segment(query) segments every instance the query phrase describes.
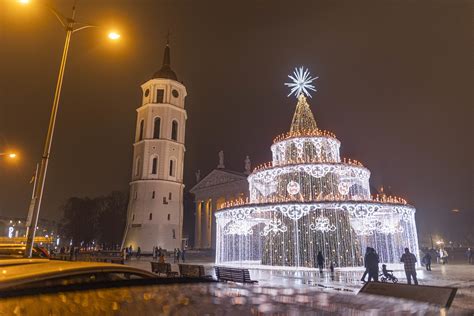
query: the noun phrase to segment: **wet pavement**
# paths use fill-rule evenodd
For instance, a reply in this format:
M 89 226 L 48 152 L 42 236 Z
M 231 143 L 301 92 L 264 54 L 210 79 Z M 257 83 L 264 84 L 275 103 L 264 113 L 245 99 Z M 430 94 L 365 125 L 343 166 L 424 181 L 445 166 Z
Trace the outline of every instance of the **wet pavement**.
M 348 294 L 356 294 L 364 284 L 360 279 L 363 272 L 363 268 L 345 269 L 336 269 L 334 273 L 325 270 L 322 274 L 315 269 L 310 269 L 306 268 L 294 270 L 294 268 L 280 269 L 258 266 L 244 266 L 249 269 L 251 278 L 258 281 L 260 286 L 280 287 L 297 289 L 306 288 L 316 289 L 320 291 L 334 292 L 339 291 Z M 466 309 L 474 311 L 474 265 L 462 264 L 449 264 L 445 265 L 433 264 L 432 271 L 426 271 L 421 268 L 417 270 L 419 284 L 423 285 L 446 286 L 459 288 L 451 307 Z M 207 274 L 215 276 L 214 269 L 214 263 L 210 262 L 209 258 L 195 256 L 191 256 L 185 263 L 194 264 L 199 264 L 204 266 Z M 139 259 L 133 258 L 125 263 L 151 272 L 150 257 L 143 257 Z M 406 278 L 401 265 L 393 265 L 388 267 L 388 269 L 394 270 L 394 275 L 398 278 L 400 283 L 406 283 Z M 173 271 L 178 271 L 178 264 L 173 262 L 173 259 L 166 262 L 171 262 Z

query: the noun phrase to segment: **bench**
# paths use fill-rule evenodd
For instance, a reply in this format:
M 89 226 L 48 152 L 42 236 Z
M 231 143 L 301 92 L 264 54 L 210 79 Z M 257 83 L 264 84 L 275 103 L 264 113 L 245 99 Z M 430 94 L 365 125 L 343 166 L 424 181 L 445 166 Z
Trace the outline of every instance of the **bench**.
M 179 272 L 181 276 L 181 277 L 200 278 L 211 278 L 211 276 L 209 275 L 205 275 L 205 271 L 204 266 L 200 265 L 180 264 L 178 264 L 179 268 Z
M 229 281 L 241 283 L 257 283 L 257 281 L 253 280 L 250 279 L 249 269 L 230 268 L 228 267 L 217 267 L 216 265 L 215 270 L 218 281 Z
M 171 270 L 171 264 L 169 263 L 165 263 L 155 262 L 151 261 L 151 268 L 152 272 L 156 273 L 159 275 L 163 274 L 167 277 L 177 277 L 178 275 L 178 273 Z

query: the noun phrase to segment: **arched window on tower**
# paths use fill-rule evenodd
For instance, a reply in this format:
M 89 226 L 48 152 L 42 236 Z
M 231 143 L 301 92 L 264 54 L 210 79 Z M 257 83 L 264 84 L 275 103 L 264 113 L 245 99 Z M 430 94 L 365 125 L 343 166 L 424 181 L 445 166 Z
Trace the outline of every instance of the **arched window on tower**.
M 175 141 L 177 141 L 178 135 L 178 122 L 175 120 L 172 121 L 172 122 L 171 139 Z
M 156 175 L 157 173 L 158 161 L 158 157 L 153 157 L 152 162 L 151 170 L 151 174 Z
M 176 172 L 175 171 L 175 160 L 173 159 L 172 158 L 169 162 L 169 176 L 175 177 Z
M 140 172 L 140 157 L 138 157 L 136 158 L 135 169 L 135 176 L 139 176 Z
M 140 123 L 139 132 L 139 136 L 138 141 L 139 141 L 143 140 L 144 134 L 144 120 L 141 120 Z
M 159 139 L 160 137 L 160 133 L 161 121 L 160 117 L 156 117 L 154 120 L 154 125 L 153 138 L 155 139 Z

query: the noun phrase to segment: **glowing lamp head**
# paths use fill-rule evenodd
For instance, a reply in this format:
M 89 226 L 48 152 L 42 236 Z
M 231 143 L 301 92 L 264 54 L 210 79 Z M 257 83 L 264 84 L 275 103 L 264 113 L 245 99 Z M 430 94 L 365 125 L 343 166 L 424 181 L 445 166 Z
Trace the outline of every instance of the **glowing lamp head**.
M 18 0 L 18 3 L 25 5 L 30 3 L 30 0 Z
M 8 153 L 8 157 L 12 159 L 16 158 L 18 156 L 14 153 L 10 153 L 9 155 Z
M 116 40 L 120 39 L 121 35 L 119 33 L 115 32 L 111 32 L 108 34 L 108 38 L 115 41 Z

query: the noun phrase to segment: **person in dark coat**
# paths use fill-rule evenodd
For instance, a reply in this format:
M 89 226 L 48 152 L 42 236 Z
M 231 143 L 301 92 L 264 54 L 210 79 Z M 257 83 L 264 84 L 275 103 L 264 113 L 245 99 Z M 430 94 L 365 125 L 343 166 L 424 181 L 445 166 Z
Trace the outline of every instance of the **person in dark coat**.
M 429 252 L 429 250 L 425 255 L 422 260 L 425 265 L 425 267 L 427 271 L 431 271 L 431 262 L 432 258 Z
M 138 246 L 136 256 L 138 260 L 141 256 L 141 248 L 139 247 Z
M 365 277 L 366 277 L 368 273 L 367 262 L 367 256 L 371 250 L 374 248 L 368 247 L 367 246 L 366 251 L 364 258 L 364 264 L 365 270 L 363 276 L 361 277 L 361 281 L 364 282 L 365 282 Z
M 375 250 L 371 248 L 371 250 L 366 256 L 366 267 L 368 271 L 368 282 L 373 281 L 378 282 L 379 266 L 378 268 L 379 262 L 379 257 Z
M 414 285 L 418 285 L 417 277 L 416 272 L 416 268 L 415 266 L 417 261 L 416 256 L 412 253 L 410 253 L 409 248 L 405 248 L 405 252 L 402 256 L 400 260 L 400 261 L 404 263 L 404 267 L 408 285 L 411 285 L 411 280 L 413 277 Z
M 317 255 L 317 263 L 320 273 L 322 273 L 323 272 L 324 258 L 321 251 L 319 251 Z
M 179 248 L 176 250 L 176 258 L 178 264 L 180 261 L 181 252 Z

